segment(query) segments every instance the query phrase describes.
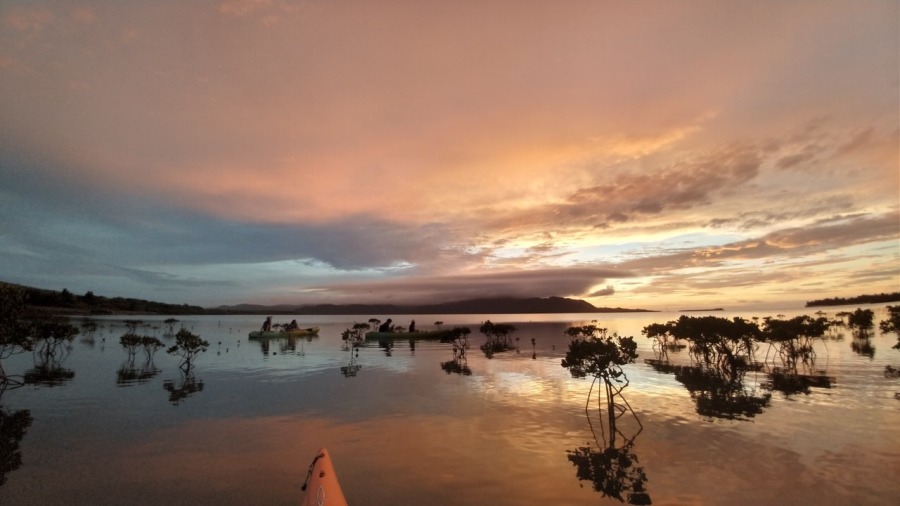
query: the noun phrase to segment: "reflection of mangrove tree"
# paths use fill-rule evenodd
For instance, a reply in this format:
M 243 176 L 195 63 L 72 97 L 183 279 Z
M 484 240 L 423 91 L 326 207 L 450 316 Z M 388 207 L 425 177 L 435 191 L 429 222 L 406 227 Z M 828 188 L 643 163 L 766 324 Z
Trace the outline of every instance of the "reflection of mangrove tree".
M 646 326 L 643 333 L 663 344 L 669 338 L 682 339 L 689 342 L 691 365 L 670 364 L 666 355 L 658 352 L 656 359 L 647 361 L 654 369 L 672 374 L 687 388 L 696 404 L 698 413 L 703 416 L 730 419 L 747 419 L 760 414 L 770 401 L 772 394 L 760 394 L 755 387 L 749 388 L 744 380 L 748 371 L 766 370 L 768 381 L 761 387 L 771 391 L 779 391 L 788 396 L 799 393 L 809 394 L 811 388 L 830 388 L 835 380 L 816 369 L 816 343 L 826 346 L 824 337 L 834 323 L 823 317 L 800 316 L 790 319 L 783 319 L 780 314 L 778 318 L 766 318 L 761 328 L 757 322 L 740 318 L 694 317 L 683 316 L 666 324 L 655 324 Z M 754 355 L 760 344 L 767 344 L 768 348 L 763 362 L 755 362 Z
M 126 333 L 120 337 L 120 343 L 126 351 L 127 355 L 126 361 L 117 371 L 117 385 L 127 385 L 135 383 L 144 383 L 158 374 L 160 370 L 154 366 L 153 359 L 156 352 L 165 345 L 157 338 L 149 336 L 141 336 L 131 333 Z M 144 361 L 136 365 L 137 353 L 142 350 L 144 354 Z
M 467 364 L 467 359 L 466 355 L 469 348 L 468 337 L 471 329 L 463 327 L 458 327 L 453 330 L 453 333 L 441 341 L 448 341 L 452 344 L 453 350 L 453 358 L 452 360 L 441 363 L 441 368 L 449 374 L 454 373 L 464 375 L 471 375 L 472 371 Z
M 488 320 L 479 327 L 480 332 L 486 336 L 486 341 L 480 348 L 484 353 L 487 358 L 492 358 L 495 353 L 507 351 L 513 347 L 510 338 L 512 333 L 517 330 L 512 324 L 494 323 Z
M 5 484 L 9 473 L 20 468 L 22 463 L 20 444 L 33 420 L 29 410 L 21 410 L 8 412 L 0 404 L 0 488 Z
M 24 383 L 48 386 L 58 386 L 74 378 L 75 373 L 71 370 L 63 367 L 63 362 L 71 349 L 69 345 L 79 330 L 65 319 L 57 317 L 50 317 L 45 319 L 32 323 L 33 337 L 35 341 L 33 353 L 35 367 L 24 374 Z
M 657 371 L 674 375 L 676 380 L 685 386 L 696 406 L 696 410 L 699 415 L 710 419 L 715 418 L 733 420 L 746 420 L 761 414 L 770 401 L 771 393 L 761 393 L 745 384 L 746 367 L 725 368 L 690 365 L 678 365 L 656 360 L 645 361 Z
M 117 371 L 117 385 L 122 386 L 126 386 L 134 384 L 143 384 L 159 374 L 161 370 L 155 367 L 152 361 L 138 365 L 132 360 L 128 360 Z
M 95 334 L 99 327 L 98 322 L 86 317 L 82 319 L 80 329 L 80 333 L 82 336 L 81 340 L 86 343 L 93 344 L 95 340 Z
M 294 354 L 305 355 L 303 348 L 303 341 L 311 342 L 313 338 L 319 336 L 307 336 L 301 337 L 289 335 L 284 336 L 270 337 L 253 338 L 252 341 L 257 342 L 260 346 L 261 351 L 264 356 L 268 356 L 270 353 Z M 272 343 L 276 343 L 278 348 L 277 352 L 272 352 Z M 298 352 L 298 343 L 300 346 Z M 226 347 L 226 352 L 229 350 Z
M 645 488 L 647 477 L 643 467 L 639 466 L 637 457 L 633 450 L 635 439 L 643 428 L 638 418 L 625 399 L 622 392 L 628 385 L 628 379 L 621 367 L 637 359 L 636 344 L 632 338 L 608 334 L 606 329 L 589 325 L 580 327 L 570 327 L 566 332 L 571 339 L 567 353 L 561 364 L 576 378 L 591 376 L 593 380 L 585 406 L 585 412 L 594 438 L 594 442 L 567 452 L 567 459 L 576 466 L 576 474 L 579 480 L 591 482 L 595 491 L 623 502 L 641 505 L 651 504 L 651 499 Z M 589 408 L 593 387 L 598 380 L 602 380 L 605 396 L 598 396 L 598 414 L 601 428 L 600 439 L 594 429 Z M 623 433 L 621 417 L 629 413 L 636 423 L 636 432 L 629 436 Z
M 174 318 L 169 318 L 163 321 L 166 326 L 165 335 L 170 336 L 175 334 L 174 328 L 175 324 L 179 322 L 179 320 Z
M 645 327 L 644 332 L 647 336 L 665 342 L 669 339 L 681 339 L 688 342 L 692 365 L 677 365 L 668 363 L 664 356 L 646 362 L 659 371 L 674 374 L 676 379 L 686 387 L 696 405 L 698 414 L 707 418 L 748 419 L 760 414 L 770 401 L 771 394 L 758 394 L 755 388 L 748 388 L 745 384 L 745 375 L 748 370 L 759 368 L 753 358 L 762 334 L 756 323 L 739 318 L 728 319 L 708 316 L 704 317 L 689 317 L 683 315 L 676 321 Z
M 359 370 L 363 367 L 358 363 L 359 353 L 359 348 L 358 347 L 354 348 L 349 348 L 344 351 L 349 352 L 350 357 L 348 365 L 340 367 L 340 369 L 343 376 L 348 378 L 357 376 Z
M 173 405 L 177 405 L 187 398 L 195 393 L 202 391 L 204 387 L 203 381 L 195 377 L 193 369 L 189 367 L 179 369 L 181 376 L 178 381 L 168 380 L 164 381 L 163 388 L 169 392 L 169 400 Z
M 603 447 L 598 444 L 596 448 L 590 444 L 567 451 L 567 459 L 576 466 L 576 475 L 579 480 L 591 482 L 594 490 L 604 496 L 614 498 L 620 501 L 635 505 L 647 505 L 652 504 L 651 498 L 645 487 L 645 483 L 648 479 L 644 468 L 639 465 L 638 458 L 633 449 L 633 441 L 629 441 L 618 447 L 609 446 Z

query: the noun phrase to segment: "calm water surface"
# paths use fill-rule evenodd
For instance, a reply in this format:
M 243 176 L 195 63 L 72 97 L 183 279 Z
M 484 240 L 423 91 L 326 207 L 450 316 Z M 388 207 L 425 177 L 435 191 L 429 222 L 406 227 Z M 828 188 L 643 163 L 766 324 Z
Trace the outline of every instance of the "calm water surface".
M 791 384 L 779 380 L 771 365 L 725 384 L 703 385 L 691 371 L 687 351 L 669 351 L 668 362 L 660 362 L 641 330 L 646 325 L 676 319 L 680 314 L 376 316 L 404 325 L 414 318 L 423 329 L 436 320 L 472 328 L 466 374 L 445 371 L 442 364 L 454 358 L 451 345 L 398 339 L 389 351 L 372 342 L 356 351 L 342 351 L 341 331 L 369 317 L 297 317 L 302 326 L 321 326 L 318 338 L 251 342 L 246 335 L 260 326 L 262 317 L 180 317 L 180 324 L 212 343 L 188 377 L 179 370 L 177 359 L 160 349 L 148 366 L 141 354 L 130 364 L 118 338 L 127 330 L 121 318 L 104 318 L 92 341 L 78 335 L 49 373 L 30 352 L 5 360 L 6 372 L 29 377 L 30 385 L 7 391 L 0 398 L 0 504 L 296 504 L 307 467 L 318 446 L 329 447 L 346 496 L 353 505 L 427 504 L 431 505 L 614 504 L 651 500 L 653 504 L 896 504 L 900 494 L 900 380 L 885 374 L 885 366 L 900 367 L 900 351 L 891 349 L 897 336 L 879 334 L 877 322 L 887 317 L 883 306 L 868 306 L 876 311 L 876 328 L 867 346 L 856 345 L 849 332 L 816 344 L 815 366 L 801 368 Z M 590 380 L 574 379 L 560 364 L 568 343 L 565 328 L 592 321 L 638 341 L 640 358 L 625 369 L 630 382 L 623 395 L 632 410 L 617 421 L 615 437 L 596 409 L 597 389 L 586 414 Z M 486 358 L 477 347 L 485 341 L 477 327 L 485 319 L 516 324 L 519 349 Z M 171 344 L 161 317 L 139 317 L 149 325 L 139 331 Z M 722 317 L 774 316 L 774 313 L 712 313 Z M 812 311 L 782 311 L 788 317 Z

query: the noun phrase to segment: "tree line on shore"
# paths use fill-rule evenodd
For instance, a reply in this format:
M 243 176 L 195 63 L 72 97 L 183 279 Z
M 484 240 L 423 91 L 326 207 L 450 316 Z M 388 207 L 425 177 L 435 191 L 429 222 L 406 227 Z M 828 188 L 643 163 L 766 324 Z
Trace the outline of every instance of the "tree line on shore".
M 13 287 L 22 292 L 26 307 L 33 312 L 52 312 L 58 314 L 92 314 L 96 315 L 109 314 L 205 314 L 209 312 L 203 307 L 185 304 L 171 304 L 132 298 L 96 296 L 91 290 L 82 295 L 75 294 L 66 289 L 59 291 L 35 288 L 26 286 L 0 282 L 0 286 L 6 286 Z
M 845 298 L 837 297 L 813 300 L 806 303 L 806 307 L 846 305 L 859 304 L 877 304 L 895 302 L 900 301 L 900 292 L 894 292 L 892 293 L 887 293 L 863 295 L 849 298 Z

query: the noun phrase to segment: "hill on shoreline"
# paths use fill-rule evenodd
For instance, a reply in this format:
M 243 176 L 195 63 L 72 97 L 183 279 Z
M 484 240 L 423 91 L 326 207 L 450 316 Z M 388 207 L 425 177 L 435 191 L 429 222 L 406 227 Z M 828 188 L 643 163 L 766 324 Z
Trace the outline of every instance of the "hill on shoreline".
M 424 305 L 384 304 L 334 304 L 296 305 L 274 305 L 270 306 L 247 304 L 211 308 L 212 311 L 228 314 L 267 314 L 330 315 L 415 314 L 525 314 L 548 313 L 601 313 L 624 312 L 652 312 L 645 309 L 611 308 L 599 308 L 583 300 L 558 297 L 537 298 L 520 298 L 505 297 L 466 300 Z
M 388 304 L 291 304 L 269 305 L 248 304 L 226 305 L 210 308 L 185 304 L 172 304 L 129 298 L 99 296 L 90 291 L 78 296 L 65 289 L 59 291 L 37 288 L 0 281 L 0 288 L 9 287 L 22 291 L 26 304 L 32 312 L 72 315 L 154 314 L 171 315 L 185 314 L 198 315 L 254 314 L 339 315 L 410 314 L 510 314 L 652 312 L 645 309 L 611 308 L 598 308 L 583 300 L 558 297 L 540 297 L 523 298 L 503 297 L 466 300 L 424 305 Z

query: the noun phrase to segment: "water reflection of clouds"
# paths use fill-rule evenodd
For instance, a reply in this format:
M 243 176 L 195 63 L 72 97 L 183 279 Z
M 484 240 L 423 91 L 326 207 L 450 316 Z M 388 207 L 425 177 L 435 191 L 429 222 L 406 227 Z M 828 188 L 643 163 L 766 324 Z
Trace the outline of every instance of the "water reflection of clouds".
M 49 475 L 60 476 L 58 488 L 35 493 L 36 502 L 57 503 L 69 498 L 58 490 L 75 489 L 80 503 L 124 501 L 124 487 L 152 502 L 291 502 L 287 488 L 301 480 L 312 451 L 324 444 L 333 452 L 344 485 L 367 492 L 376 504 L 413 501 L 441 504 L 435 497 L 453 497 L 447 503 L 536 503 L 593 504 L 598 495 L 579 488 L 563 452 L 587 440 L 582 408 L 591 382 L 573 380 L 559 362 L 562 350 L 551 350 L 551 339 L 568 340 L 545 333 L 546 327 L 522 325 L 522 341 L 538 336 L 538 358 L 509 351 L 489 360 L 476 351 L 469 360 L 473 376 L 446 375 L 438 365 L 453 356 L 449 345 L 419 343 L 414 356 L 399 346 L 389 358 L 379 348 L 361 349 L 359 379 L 346 381 L 338 370 L 349 362 L 333 328 L 307 347 L 307 356 L 280 354 L 266 359 L 244 341 L 241 347 L 215 356 L 215 343 L 196 365 L 206 387 L 176 409 L 169 405 L 160 383 L 177 377 L 171 357 L 161 355 L 158 365 L 164 372 L 147 384 L 125 389 L 115 388 L 115 372 L 125 353 L 109 342 L 106 351 L 78 343 L 65 363 L 79 374 L 65 387 L 13 393 L 16 409 L 29 408 L 38 422 L 29 428 L 25 458 L 41 465 L 25 466 L 10 475 L 14 491 Z M 839 379 L 832 390 L 813 388 L 811 395 L 775 396 L 771 406 L 751 423 L 720 420 L 701 424 L 687 390 L 672 374 L 660 374 L 643 362 L 626 367 L 631 384 L 626 395 L 646 427 L 635 447 L 642 466 L 647 466 L 653 498 L 678 503 L 732 502 L 736 504 L 877 502 L 879 492 L 896 489 L 885 470 L 896 470 L 900 415 L 894 410 L 869 408 L 892 396 L 897 384 L 882 377 L 880 361 L 891 359 L 877 354 L 874 363 L 853 353 L 847 341 L 830 345 L 828 371 Z M 767 380 L 766 373 L 748 372 L 747 381 L 756 386 Z M 12 365 L 30 367 L 31 356 L 19 356 Z M 75 441 L 59 427 L 78 427 Z M 665 320 L 657 315 L 642 315 L 643 322 Z M 120 469 L 121 479 L 110 476 L 110 469 Z M 649 348 L 649 339 L 635 338 Z
M 149 503 L 286 504 L 294 502 L 310 455 L 321 445 L 328 446 L 350 504 L 441 504 L 444 497 L 447 504 L 529 504 L 536 500 L 572 503 L 584 494 L 576 487 L 558 487 L 567 469 L 557 460 L 541 458 L 521 459 L 519 451 L 495 436 L 509 431 L 502 423 L 485 422 L 474 426 L 465 419 L 442 416 L 410 416 L 400 422 L 391 417 L 344 424 L 328 418 L 278 416 L 195 421 L 146 433 L 139 442 L 118 448 L 113 455 L 104 455 L 91 447 L 77 448 L 84 453 L 66 453 L 54 467 L 72 470 L 60 474 L 57 486 L 38 491 L 31 499 L 46 504 L 66 503 L 66 491 L 82 480 L 95 486 L 78 493 L 80 502 L 128 503 L 135 497 L 142 497 Z M 117 478 L 129 482 L 128 487 L 108 486 L 106 469 L 117 469 Z M 514 479 L 523 485 L 510 489 L 500 484 Z M 517 462 L 498 473 L 497 462 Z M 536 450 L 548 445 L 546 438 L 536 441 Z M 356 441 L 367 450 L 358 452 Z M 550 479 L 534 479 L 543 474 Z

